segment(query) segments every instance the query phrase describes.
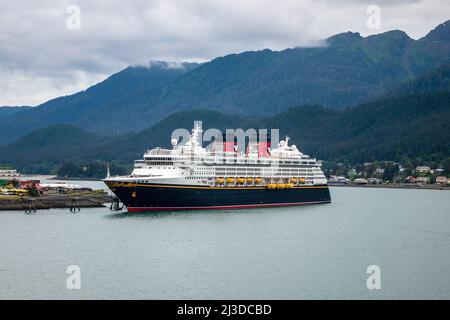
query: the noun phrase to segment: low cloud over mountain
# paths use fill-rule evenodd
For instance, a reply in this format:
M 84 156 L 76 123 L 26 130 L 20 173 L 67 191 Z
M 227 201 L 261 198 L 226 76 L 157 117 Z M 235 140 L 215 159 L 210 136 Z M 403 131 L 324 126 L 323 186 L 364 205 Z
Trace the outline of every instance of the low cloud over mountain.
M 9 1 L 0 3 L 0 93 L 0 105 L 37 105 L 55 97 L 79 91 L 130 65 L 144 64 L 151 60 L 182 61 L 206 61 L 228 53 L 268 48 L 279 50 L 287 47 L 312 46 L 334 34 L 351 30 L 367 35 L 393 29 L 405 30 L 412 38 L 420 38 L 435 25 L 449 18 L 445 16 L 450 10 L 450 3 L 445 0 L 418 0 L 370 1 L 381 8 L 381 29 L 369 30 L 366 25 L 368 3 L 354 0 L 344 1 L 276 0 L 206 1 L 202 0 L 128 1 L 57 1 L 45 0 L 37 2 L 29 0 L 17 2 Z M 66 11 L 74 3 L 80 8 L 80 29 L 67 29 L 67 19 L 73 14 Z

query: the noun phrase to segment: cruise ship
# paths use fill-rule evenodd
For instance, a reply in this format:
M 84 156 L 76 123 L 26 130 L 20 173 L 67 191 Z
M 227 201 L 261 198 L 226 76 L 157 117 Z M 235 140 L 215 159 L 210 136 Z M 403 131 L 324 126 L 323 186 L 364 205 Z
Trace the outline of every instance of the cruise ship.
M 289 145 L 289 137 L 281 141 L 272 149 L 270 140 L 249 142 L 245 152 L 238 152 L 235 141 L 226 141 L 222 143 L 214 143 L 210 150 L 205 149 L 199 141 L 199 136 L 202 132 L 201 128 L 195 126 L 186 144 L 179 144 L 175 138 L 171 141 L 172 149 L 157 148 L 146 151 L 142 159 L 136 160 L 131 175 L 108 177 L 102 180 L 127 208 L 128 212 L 191 210 L 210 210 L 287 206 L 330 203 L 331 200 L 326 178 L 322 171 L 320 162 L 304 154 L 294 145 Z

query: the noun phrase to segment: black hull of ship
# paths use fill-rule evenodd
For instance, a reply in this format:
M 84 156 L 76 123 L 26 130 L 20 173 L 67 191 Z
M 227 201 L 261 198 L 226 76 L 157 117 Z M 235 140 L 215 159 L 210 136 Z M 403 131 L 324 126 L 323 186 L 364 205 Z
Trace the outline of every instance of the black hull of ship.
M 211 187 L 164 185 L 105 182 L 130 212 L 161 211 L 188 210 L 203 210 L 210 209 L 214 210 L 225 209 L 253 208 L 266 207 L 289 206 L 325 203 L 330 203 L 331 201 L 329 190 L 327 185 L 312 186 L 303 186 L 287 189 L 268 189 L 264 187 Z

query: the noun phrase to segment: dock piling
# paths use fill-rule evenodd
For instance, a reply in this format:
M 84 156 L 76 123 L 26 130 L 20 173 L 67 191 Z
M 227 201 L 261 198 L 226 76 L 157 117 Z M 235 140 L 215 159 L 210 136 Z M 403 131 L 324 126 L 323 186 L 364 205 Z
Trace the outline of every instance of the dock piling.
M 73 213 L 80 212 L 81 210 L 78 203 L 78 199 L 77 198 L 73 198 L 72 201 L 70 208 L 70 210 L 69 211 Z
M 36 208 L 34 202 L 34 200 L 30 198 L 28 199 L 27 200 L 27 204 L 25 209 L 25 213 L 29 214 L 38 212 L 36 210 Z

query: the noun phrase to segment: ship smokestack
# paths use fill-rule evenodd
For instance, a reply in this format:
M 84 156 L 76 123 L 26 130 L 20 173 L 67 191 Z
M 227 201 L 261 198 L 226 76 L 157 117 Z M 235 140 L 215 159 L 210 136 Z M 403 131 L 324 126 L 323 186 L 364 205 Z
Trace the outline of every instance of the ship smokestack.
M 258 153 L 258 157 L 270 157 L 270 152 L 271 142 L 269 141 L 265 142 L 259 142 Z
M 246 152 L 247 157 L 250 153 L 254 154 L 258 153 L 258 157 L 270 157 L 271 138 L 270 135 L 257 133 L 256 135 L 250 137 L 249 142 L 247 145 Z
M 233 135 L 231 135 L 223 134 L 223 152 L 235 153 L 236 152 L 237 144 L 237 138 Z
M 270 157 L 271 139 L 270 135 L 268 134 L 264 135 L 258 135 L 258 157 Z

